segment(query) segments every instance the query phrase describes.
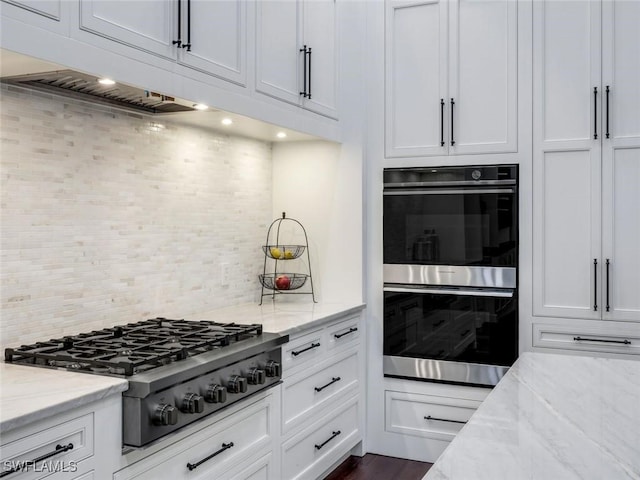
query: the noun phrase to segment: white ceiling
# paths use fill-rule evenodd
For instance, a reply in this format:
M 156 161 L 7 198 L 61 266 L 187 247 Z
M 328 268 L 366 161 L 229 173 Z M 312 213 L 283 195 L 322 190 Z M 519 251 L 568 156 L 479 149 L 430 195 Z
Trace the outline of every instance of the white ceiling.
M 270 142 L 288 142 L 318 140 L 313 136 L 260 121 L 249 117 L 210 108 L 209 110 L 155 115 L 158 121 L 194 126 L 220 131 L 230 134 L 248 137 Z M 0 49 L 0 77 L 5 77 L 61 70 L 66 70 L 67 67 L 23 55 L 4 49 Z M 233 123 L 229 125 L 224 125 L 220 122 L 224 119 L 231 119 Z M 275 136 L 280 132 L 286 133 L 286 138 L 279 138 Z M 171 92 L 160 92 L 166 95 L 171 95 Z M 190 98 L 182 100 L 189 102 Z M 143 88 L 145 86 L 135 86 Z

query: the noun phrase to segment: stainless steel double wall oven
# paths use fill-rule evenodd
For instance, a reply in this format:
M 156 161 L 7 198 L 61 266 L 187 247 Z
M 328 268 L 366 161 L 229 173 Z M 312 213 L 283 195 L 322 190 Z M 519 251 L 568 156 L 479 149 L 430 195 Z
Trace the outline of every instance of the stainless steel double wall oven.
M 383 225 L 384 271 L 384 374 L 388 376 L 480 385 L 495 385 L 518 356 L 517 272 L 518 250 L 518 171 L 515 165 L 384 169 Z

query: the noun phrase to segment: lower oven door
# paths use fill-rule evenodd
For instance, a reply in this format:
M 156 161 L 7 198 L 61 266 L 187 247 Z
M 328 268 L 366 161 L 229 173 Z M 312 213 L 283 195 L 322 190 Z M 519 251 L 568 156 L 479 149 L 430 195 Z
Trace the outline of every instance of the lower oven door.
M 385 376 L 479 385 L 495 385 L 518 357 L 517 301 L 516 291 L 511 289 L 424 287 L 393 285 L 384 285 L 384 372 Z

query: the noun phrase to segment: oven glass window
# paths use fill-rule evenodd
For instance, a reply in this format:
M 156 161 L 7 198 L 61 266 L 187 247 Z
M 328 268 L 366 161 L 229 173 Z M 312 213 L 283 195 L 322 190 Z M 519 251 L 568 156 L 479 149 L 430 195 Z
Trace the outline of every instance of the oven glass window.
M 517 258 L 517 245 L 516 194 L 507 191 L 501 193 L 397 194 L 384 196 L 383 242 L 385 264 L 419 264 L 515 267 Z
M 433 359 L 506 366 L 511 366 L 517 357 L 517 302 L 515 298 L 436 294 L 384 292 L 384 355 L 426 359 Z

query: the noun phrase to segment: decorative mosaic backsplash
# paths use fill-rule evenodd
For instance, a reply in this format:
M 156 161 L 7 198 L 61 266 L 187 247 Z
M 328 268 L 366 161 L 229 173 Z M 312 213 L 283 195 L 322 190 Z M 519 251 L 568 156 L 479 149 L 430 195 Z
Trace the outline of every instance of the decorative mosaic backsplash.
M 202 129 L 165 123 L 165 118 L 134 114 L 4 85 L 0 91 L 1 257 L 0 261 L 1 291 L 0 343 L 5 347 L 161 316 L 187 318 L 195 313 L 235 304 L 257 301 L 259 294 L 257 275 L 261 270 L 263 258 L 260 248 L 272 216 L 272 173 L 271 144 Z M 223 263 L 228 264 L 225 285 L 221 276 Z

